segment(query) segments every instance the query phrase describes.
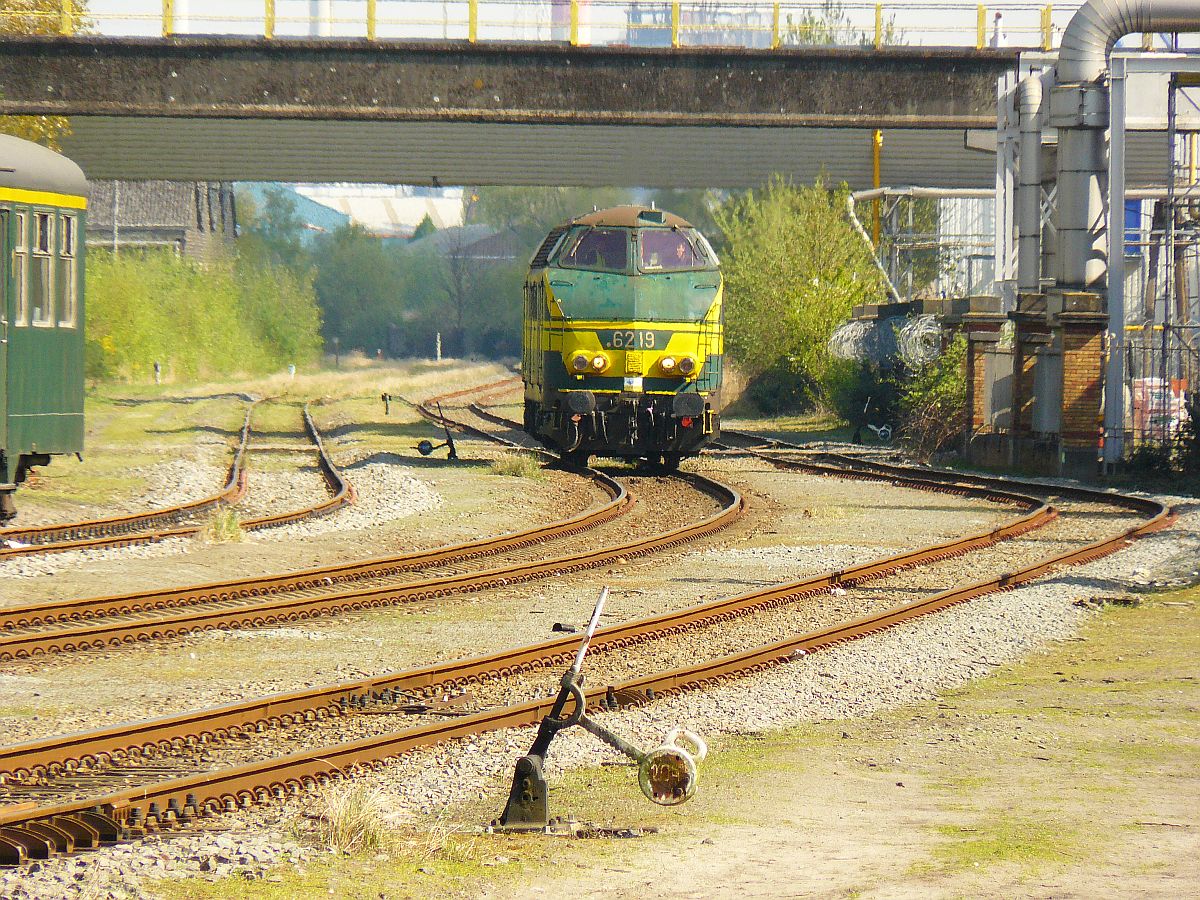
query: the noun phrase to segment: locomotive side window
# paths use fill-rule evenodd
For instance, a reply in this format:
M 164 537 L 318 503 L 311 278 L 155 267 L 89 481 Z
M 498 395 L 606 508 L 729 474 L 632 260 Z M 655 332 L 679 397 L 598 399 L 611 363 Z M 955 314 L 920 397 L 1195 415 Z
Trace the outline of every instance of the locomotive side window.
M 32 310 L 32 324 L 42 326 L 52 326 L 54 318 L 52 253 L 53 249 L 53 229 L 54 219 L 51 213 L 35 213 L 32 255 L 32 262 L 30 270 L 30 298 Z
M 13 276 L 15 288 L 15 305 L 14 326 L 24 326 L 29 323 L 27 271 L 28 261 L 26 218 L 25 213 L 17 213 L 15 217 L 16 223 L 16 233 L 13 254 Z
M 574 238 L 573 243 L 568 242 L 564 253 L 559 257 L 558 264 L 563 267 L 584 269 L 594 271 L 624 273 L 628 267 L 628 249 L 629 233 L 626 229 L 616 228 L 590 228 Z
M 61 301 L 59 325 L 65 327 L 74 327 L 77 323 L 77 271 L 76 248 L 77 235 L 76 220 L 75 216 L 63 215 L 61 221 L 60 244 L 58 265 L 61 288 Z

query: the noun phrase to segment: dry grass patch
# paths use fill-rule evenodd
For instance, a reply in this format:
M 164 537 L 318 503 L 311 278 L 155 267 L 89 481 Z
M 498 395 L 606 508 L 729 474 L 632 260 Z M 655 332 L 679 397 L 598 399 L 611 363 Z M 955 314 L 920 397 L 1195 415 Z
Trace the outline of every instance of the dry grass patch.
M 529 454 L 513 453 L 504 453 L 494 460 L 491 465 L 491 470 L 493 474 L 505 476 L 538 479 L 545 478 L 543 471 L 536 458 Z
M 199 539 L 205 543 L 214 544 L 233 543 L 242 542 L 245 538 L 245 533 L 240 523 L 240 518 L 234 509 L 222 506 L 217 508 L 210 517 L 200 532 Z
M 391 835 L 386 823 L 387 809 L 387 795 L 377 786 L 360 779 L 332 781 L 321 790 L 311 808 L 304 815 L 302 821 L 309 823 L 310 834 L 324 847 L 339 853 L 351 854 L 382 849 L 389 844 Z M 296 831 L 304 830 L 298 821 Z

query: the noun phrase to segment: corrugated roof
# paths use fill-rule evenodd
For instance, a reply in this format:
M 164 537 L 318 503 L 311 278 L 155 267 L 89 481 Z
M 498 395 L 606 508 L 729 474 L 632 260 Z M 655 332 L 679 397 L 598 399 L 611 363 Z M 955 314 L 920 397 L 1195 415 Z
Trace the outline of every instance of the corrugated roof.
M 93 181 L 87 226 L 93 229 L 112 228 L 115 209 L 119 227 L 151 227 L 196 228 L 196 200 L 197 182 L 158 181 Z M 208 185 L 202 182 L 199 189 L 206 190 Z

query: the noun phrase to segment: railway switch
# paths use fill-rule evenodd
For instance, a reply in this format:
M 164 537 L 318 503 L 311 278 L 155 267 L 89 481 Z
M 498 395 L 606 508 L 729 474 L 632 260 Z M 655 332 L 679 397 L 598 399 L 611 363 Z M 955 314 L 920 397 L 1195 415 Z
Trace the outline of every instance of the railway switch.
M 422 456 L 430 456 L 434 450 L 444 447 L 449 447 L 448 459 L 453 460 L 459 459 L 448 421 L 444 418 L 439 402 L 438 407 L 438 415 L 443 427 L 446 440 L 436 445 L 427 439 L 420 441 L 416 448 Z
M 707 752 L 706 744 L 697 734 L 678 728 L 669 733 L 661 746 L 645 752 L 587 716 L 581 668 L 608 595 L 608 588 L 604 586 L 574 660 L 562 678 L 559 692 L 551 710 L 542 720 L 538 733 L 528 753 L 517 762 L 507 804 L 497 824 L 503 829 L 517 831 L 543 830 L 549 825 L 548 788 L 544 773 L 544 763 L 552 740 L 561 731 L 576 725 L 637 762 L 639 786 L 647 798 L 660 805 L 679 805 L 694 796 L 697 782 L 697 764 L 703 760 Z

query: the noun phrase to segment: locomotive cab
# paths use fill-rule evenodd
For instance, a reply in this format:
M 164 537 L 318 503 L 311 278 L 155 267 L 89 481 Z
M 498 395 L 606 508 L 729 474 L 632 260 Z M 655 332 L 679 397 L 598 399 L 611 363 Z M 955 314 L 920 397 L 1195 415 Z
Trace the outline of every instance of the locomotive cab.
M 534 256 L 525 285 L 524 367 L 526 432 L 578 463 L 593 455 L 648 459 L 674 467 L 682 457 L 694 455 L 718 433 L 722 351 L 722 283 L 717 256 L 700 232 L 678 216 L 646 207 L 620 207 L 586 215 L 552 231 Z

